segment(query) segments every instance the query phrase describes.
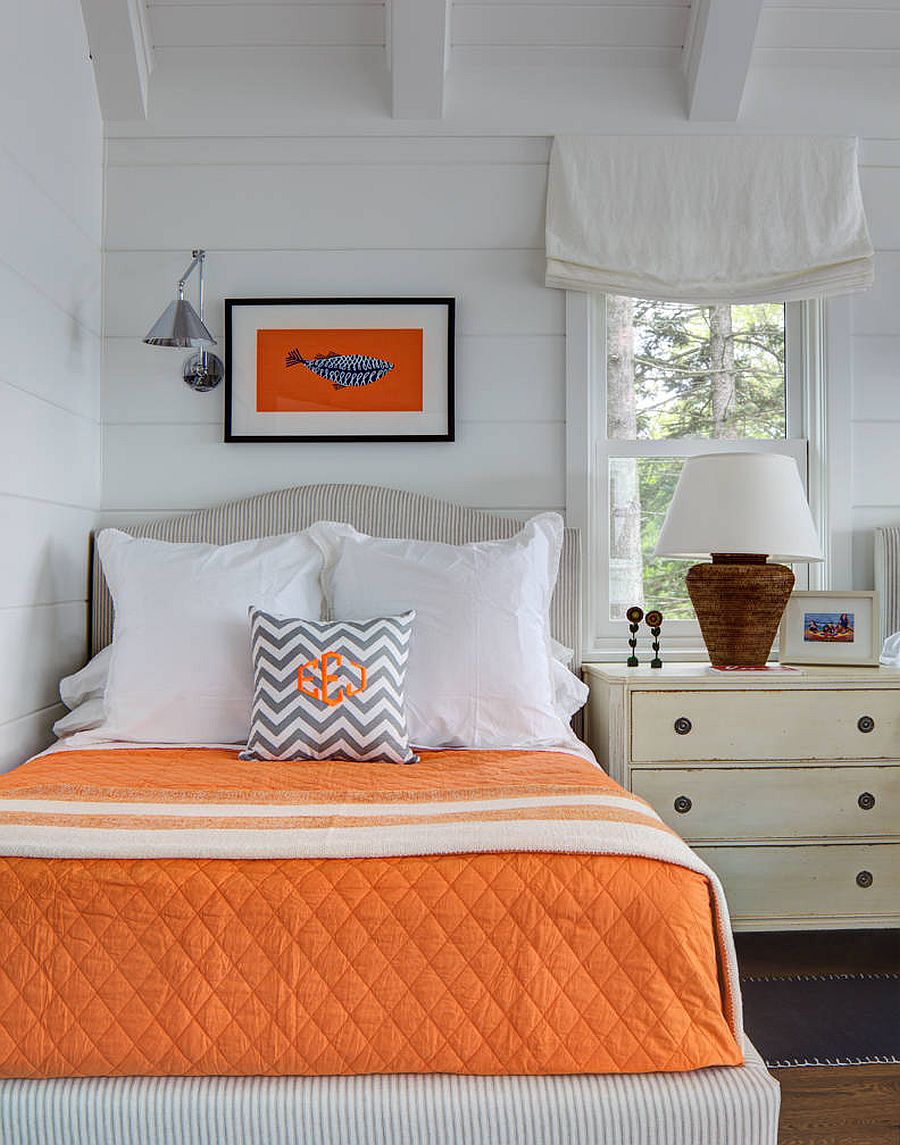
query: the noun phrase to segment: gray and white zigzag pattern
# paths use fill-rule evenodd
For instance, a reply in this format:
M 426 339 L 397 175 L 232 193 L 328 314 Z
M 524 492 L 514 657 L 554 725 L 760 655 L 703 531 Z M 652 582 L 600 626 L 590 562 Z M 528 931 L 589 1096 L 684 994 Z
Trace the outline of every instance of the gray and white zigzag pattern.
M 418 761 L 409 745 L 406 723 L 404 687 L 414 613 L 359 622 L 324 622 L 279 618 L 258 609 L 251 609 L 251 646 L 254 668 L 254 696 L 249 740 L 241 759 L 258 760 L 343 759 L 407 763 Z

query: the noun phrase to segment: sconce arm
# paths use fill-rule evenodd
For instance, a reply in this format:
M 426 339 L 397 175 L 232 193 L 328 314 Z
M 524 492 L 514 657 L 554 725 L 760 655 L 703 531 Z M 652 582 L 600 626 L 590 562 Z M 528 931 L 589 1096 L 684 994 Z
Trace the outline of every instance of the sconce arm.
M 179 297 L 183 297 L 184 289 L 187 281 L 195 268 L 200 267 L 201 281 L 203 264 L 206 254 L 205 250 L 199 249 L 192 251 L 192 260 L 178 280 L 177 287 L 179 293 Z
M 202 249 L 192 250 L 192 260 L 179 279 L 177 284 L 178 298 L 183 299 L 186 282 L 194 270 L 199 267 L 199 316 L 202 323 L 204 319 L 204 295 L 203 268 L 206 252 Z

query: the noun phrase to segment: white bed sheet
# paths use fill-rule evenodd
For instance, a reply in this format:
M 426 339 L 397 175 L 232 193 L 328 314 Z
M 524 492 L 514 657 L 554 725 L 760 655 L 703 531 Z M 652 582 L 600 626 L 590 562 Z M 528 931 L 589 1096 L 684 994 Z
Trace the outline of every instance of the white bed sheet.
M 196 749 L 211 748 L 238 751 L 242 749 L 243 744 L 227 743 L 197 743 L 185 744 L 118 741 L 107 741 L 89 745 L 73 744 L 64 739 L 55 742 L 39 754 L 36 758 L 63 752 L 126 749 Z M 599 767 L 601 766 L 588 746 L 573 735 L 571 739 L 564 740 L 557 743 L 521 748 L 511 744 L 508 750 L 520 750 L 568 753 L 575 755 Z M 416 750 L 441 751 L 480 750 L 475 748 L 429 749 L 420 749 Z M 301 764 L 285 764 L 285 766 L 297 766 Z

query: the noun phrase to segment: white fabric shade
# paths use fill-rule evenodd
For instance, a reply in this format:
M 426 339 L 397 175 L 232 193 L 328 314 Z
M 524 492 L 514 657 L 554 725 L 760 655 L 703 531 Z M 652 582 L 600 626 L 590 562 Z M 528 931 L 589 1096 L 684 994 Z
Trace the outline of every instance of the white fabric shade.
M 873 250 L 868 234 L 858 177 L 856 140 L 821 137 L 744 136 L 611 137 L 565 136 L 555 139 L 551 155 L 546 218 L 547 286 L 697 304 L 799 300 L 863 290 L 873 282 Z
M 763 554 L 782 561 L 821 561 L 822 552 L 795 460 L 787 455 L 745 452 L 700 455 L 686 460 L 656 546 L 655 555 L 701 560 L 714 553 Z

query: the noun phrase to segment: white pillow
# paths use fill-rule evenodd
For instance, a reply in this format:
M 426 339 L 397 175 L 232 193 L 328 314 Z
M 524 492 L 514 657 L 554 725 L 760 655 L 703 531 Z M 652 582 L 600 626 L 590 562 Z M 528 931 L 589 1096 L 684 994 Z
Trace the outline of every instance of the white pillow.
M 551 668 L 554 687 L 554 700 L 557 714 L 567 725 L 573 716 L 586 704 L 589 694 L 589 690 L 586 684 L 561 662 L 554 658 Z
M 881 665 L 888 666 L 895 666 L 900 667 L 900 631 L 887 637 L 884 643 L 880 658 Z
M 93 731 L 104 723 L 106 716 L 105 704 L 102 696 L 85 700 L 53 724 L 53 733 L 60 739 Z
M 559 716 L 568 724 L 574 714 L 582 708 L 587 701 L 589 694 L 588 686 L 571 670 L 574 662 L 574 650 L 551 638 L 552 671 L 556 706 Z
M 98 550 L 116 611 L 105 698 L 106 717 L 101 727 L 80 734 L 79 743 L 112 740 L 165 743 L 246 742 L 253 688 L 247 616 L 251 604 L 282 614 L 320 619 L 322 554 L 304 532 L 221 546 L 173 543 L 131 536 L 109 528 L 98 535 Z
M 549 745 L 565 741 L 572 733 L 557 710 L 549 628 L 549 608 L 558 570 L 564 523 L 556 513 L 536 516 L 512 539 L 455 546 L 433 542 L 373 538 L 342 524 L 318 523 L 309 532 L 322 549 L 325 557 L 324 582 L 333 617 L 343 620 L 361 620 L 415 609 L 417 617 L 412 639 L 407 680 L 407 716 L 411 743 L 423 747 L 465 746 L 491 748 Z
M 87 701 L 103 697 L 107 683 L 111 653 L 111 646 L 107 646 L 89 660 L 87 664 L 77 672 L 61 679 L 59 687 L 60 698 L 69 709 L 74 711 L 78 706 Z
M 105 708 L 104 697 L 108 676 L 112 647 L 108 646 L 97 654 L 80 670 L 61 679 L 59 687 L 60 698 L 70 711 L 54 723 L 52 731 L 60 739 L 98 728 L 105 720 Z

